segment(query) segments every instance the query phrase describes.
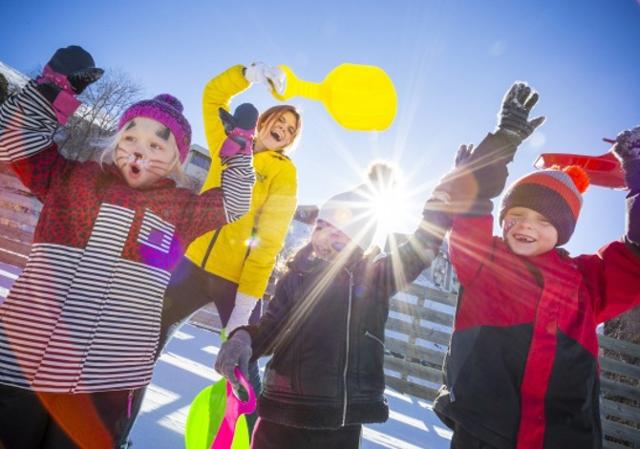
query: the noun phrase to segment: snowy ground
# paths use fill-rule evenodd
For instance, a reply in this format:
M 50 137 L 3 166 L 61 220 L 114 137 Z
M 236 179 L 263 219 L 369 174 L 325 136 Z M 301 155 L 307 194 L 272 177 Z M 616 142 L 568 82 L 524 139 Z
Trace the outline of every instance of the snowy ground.
M 219 378 L 212 367 L 220 342 L 217 334 L 192 325 L 185 325 L 175 336 L 158 362 L 150 388 L 143 404 L 142 411 L 132 433 L 133 449 L 143 448 L 172 449 L 182 447 L 184 425 L 190 401 L 200 390 Z M 429 403 L 388 389 L 387 394 L 391 410 L 388 422 L 383 424 L 367 425 L 364 430 L 362 448 L 369 449 L 391 448 L 396 449 L 416 449 L 420 448 L 445 449 L 449 447 L 450 431 L 444 427 L 432 411 Z
M 157 364 L 151 384 L 131 436 L 134 449 L 175 449 L 184 447 L 183 438 L 184 426 L 190 402 L 201 389 L 220 378 L 212 367 L 220 342 L 218 334 L 192 325 L 185 325 L 174 337 Z M 386 393 L 390 406 L 390 418 L 386 423 L 365 426 L 361 448 L 366 449 L 445 449 L 449 447 L 450 431 L 441 423 L 432 411 L 430 403 L 387 389 Z M 19 273 L 19 269 L 0 263 L 0 304 L 6 295 L 11 285 Z

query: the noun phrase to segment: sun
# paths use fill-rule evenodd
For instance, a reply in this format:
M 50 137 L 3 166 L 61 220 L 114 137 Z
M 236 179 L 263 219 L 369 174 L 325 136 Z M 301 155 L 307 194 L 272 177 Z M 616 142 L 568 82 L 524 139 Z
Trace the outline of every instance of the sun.
M 366 199 L 368 211 L 367 215 L 377 229 L 374 239 L 374 243 L 383 248 L 389 234 L 401 232 L 408 232 L 408 225 L 418 222 L 413 213 L 415 208 L 411 194 L 405 188 L 404 178 L 398 167 L 387 162 L 375 162 L 369 167 L 368 178 L 368 194 Z

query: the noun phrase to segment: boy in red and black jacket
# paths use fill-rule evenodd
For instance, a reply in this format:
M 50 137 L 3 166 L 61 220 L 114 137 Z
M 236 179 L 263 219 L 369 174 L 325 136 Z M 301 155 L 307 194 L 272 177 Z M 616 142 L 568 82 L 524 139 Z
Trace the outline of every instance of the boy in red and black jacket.
M 620 134 L 613 152 L 622 162 L 630 192 L 627 197 L 627 230 L 623 239 L 607 244 L 595 254 L 571 257 L 560 246 L 567 242 L 574 230 L 582 202 L 581 194 L 588 185 L 586 174 L 579 167 L 534 172 L 516 181 L 507 191 L 503 199 L 499 216 L 503 237 L 493 236 L 492 199 L 501 192 L 507 177 L 506 164 L 511 161 L 517 145 L 541 123 L 541 119 L 527 120 L 538 95 L 523 83 L 517 83 L 505 97 L 498 132 L 489 135 L 474 151 L 462 151 L 456 168 L 437 189 L 455 211 L 449 241 L 450 256 L 462 286 L 450 348 L 445 361 L 445 382 L 433 406 L 443 421 L 454 430 L 451 448 L 541 449 L 602 448 L 599 408 L 598 343 L 595 326 L 640 304 L 640 127 Z

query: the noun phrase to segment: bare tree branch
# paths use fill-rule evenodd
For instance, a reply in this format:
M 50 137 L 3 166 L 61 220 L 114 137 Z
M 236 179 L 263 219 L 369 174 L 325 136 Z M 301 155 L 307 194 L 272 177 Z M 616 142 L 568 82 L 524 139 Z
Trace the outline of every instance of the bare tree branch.
M 143 88 L 127 74 L 121 71 L 113 70 L 107 70 L 101 79 L 87 88 L 79 97 L 83 104 L 65 126 L 61 134 L 57 139 L 62 153 L 68 158 L 83 161 L 91 158 L 96 150 L 96 142 L 116 131 L 118 119 L 124 110 L 139 99 Z

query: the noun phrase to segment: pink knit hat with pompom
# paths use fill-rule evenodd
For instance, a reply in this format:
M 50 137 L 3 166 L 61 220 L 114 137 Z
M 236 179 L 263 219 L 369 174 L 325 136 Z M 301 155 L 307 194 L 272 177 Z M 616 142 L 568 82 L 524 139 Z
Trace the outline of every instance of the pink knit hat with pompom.
M 183 105 L 178 99 L 169 94 L 161 94 L 149 100 L 143 100 L 132 105 L 122 114 L 118 124 L 118 130 L 121 130 L 126 123 L 137 117 L 146 117 L 158 121 L 167 127 L 175 137 L 178 148 L 180 162 L 183 163 L 188 154 L 191 140 L 191 128 L 189 123 L 182 113 L 183 111 Z

